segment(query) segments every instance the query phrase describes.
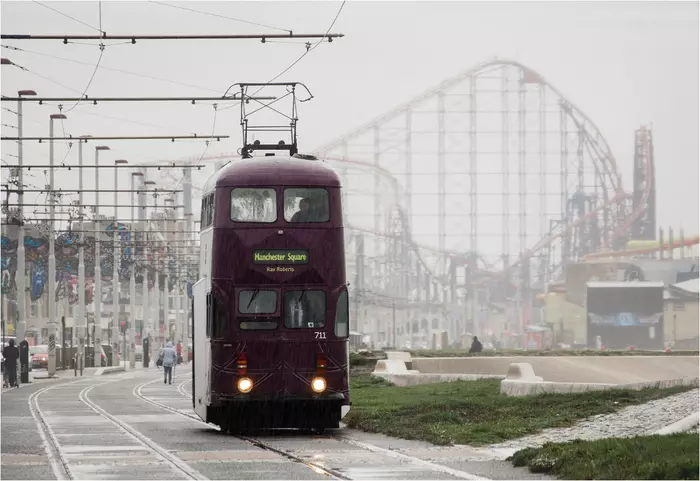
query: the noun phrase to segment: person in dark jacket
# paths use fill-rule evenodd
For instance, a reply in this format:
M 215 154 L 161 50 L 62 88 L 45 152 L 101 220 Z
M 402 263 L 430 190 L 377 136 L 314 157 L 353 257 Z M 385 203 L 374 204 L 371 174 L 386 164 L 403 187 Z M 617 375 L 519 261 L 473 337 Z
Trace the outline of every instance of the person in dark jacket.
M 4 348 L 2 353 L 5 360 L 5 372 L 8 377 L 10 386 L 13 387 L 17 387 L 17 364 L 19 356 L 19 351 L 15 344 L 14 338 L 9 340 L 9 345 Z
M 479 341 L 477 336 L 475 336 L 474 335 L 472 344 L 469 351 L 471 353 L 478 353 L 482 352 L 483 347 L 481 342 Z

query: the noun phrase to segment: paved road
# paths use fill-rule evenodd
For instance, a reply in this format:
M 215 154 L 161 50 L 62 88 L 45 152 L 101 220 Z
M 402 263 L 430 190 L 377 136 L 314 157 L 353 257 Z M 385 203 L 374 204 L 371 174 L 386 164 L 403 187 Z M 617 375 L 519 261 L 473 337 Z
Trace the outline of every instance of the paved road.
M 480 458 L 477 451 L 464 447 L 438 448 L 426 443 L 400 440 L 343 429 L 321 436 L 284 431 L 248 438 L 222 434 L 215 427 L 207 425 L 194 416 L 189 391 L 190 369 L 178 368 L 173 385 L 164 385 L 160 372 L 141 369 L 125 373 L 64 379 L 30 385 L 2 394 L 2 479 L 374 479 L 534 479 L 532 475 L 505 462 Z

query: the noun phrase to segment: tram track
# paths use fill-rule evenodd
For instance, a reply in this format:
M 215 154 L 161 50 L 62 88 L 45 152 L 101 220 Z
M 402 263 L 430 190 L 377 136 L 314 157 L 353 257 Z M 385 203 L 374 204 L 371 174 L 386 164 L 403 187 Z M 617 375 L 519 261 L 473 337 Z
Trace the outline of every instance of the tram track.
M 87 387 L 80 392 L 79 397 L 82 402 L 91 409 L 114 424 L 118 428 L 129 435 L 140 444 L 160 458 L 176 470 L 186 475 L 189 479 L 200 480 L 207 480 L 207 478 L 182 460 L 154 441 L 141 433 L 128 424 L 118 419 L 106 411 L 90 399 L 88 395 L 91 390 L 109 383 L 109 382 Z
M 373 453 L 422 466 L 427 469 L 456 477 L 456 478 L 474 481 L 488 480 L 490 479 L 452 468 L 393 450 L 385 448 L 337 434 L 329 434 L 331 438 L 343 443 L 351 445 Z M 304 465 L 317 472 L 321 472 L 337 479 L 350 480 L 353 479 L 335 470 L 320 466 L 305 460 L 292 454 L 269 445 L 259 440 L 239 435 L 231 435 L 263 449 L 274 452 Z M 216 430 L 221 431 L 219 427 L 205 422 L 195 415 L 191 415 L 149 398 L 141 392 L 144 387 L 157 381 L 150 381 L 134 387 L 134 394 L 146 402 L 178 415 L 186 417 Z M 192 380 L 188 379 L 180 383 L 177 388 L 178 393 L 186 397 L 190 396 L 183 387 Z
M 39 405 L 38 400 L 39 396 L 47 392 L 65 384 L 59 384 L 37 390 L 29 396 L 28 401 L 30 412 L 37 426 L 40 437 L 44 445 L 50 465 L 54 474 L 58 480 L 72 480 L 74 477 L 67 461 L 63 455 L 60 444 L 56 436 L 47 421 L 44 413 Z M 67 384 L 77 383 L 77 380 Z
M 122 377 L 103 382 L 94 382 L 80 390 L 78 397 L 80 403 L 111 423 L 119 430 L 121 434 L 134 441 L 150 455 L 160 460 L 172 469 L 182 474 L 186 479 L 203 480 L 209 480 L 203 475 L 166 449 L 125 422 L 120 420 L 109 413 L 90 398 L 89 393 L 94 389 L 117 382 L 126 380 Z M 75 381 L 58 384 L 37 390 L 29 396 L 28 401 L 30 412 L 38 428 L 52 471 L 58 480 L 71 480 L 80 478 L 71 467 L 71 464 L 67 457 L 65 448 L 58 439 L 59 435 L 55 433 L 49 418 L 40 405 L 40 397 L 49 391 L 69 386 L 74 384 L 91 382 L 85 379 L 80 379 Z
M 270 445 L 260 440 L 241 435 L 237 435 L 231 434 L 232 437 L 239 439 L 264 450 L 272 452 L 299 464 L 303 465 L 317 473 L 326 475 L 333 479 L 348 480 L 352 479 L 335 470 L 321 466 L 315 463 L 307 461 L 299 457 Z M 159 381 L 160 380 L 153 380 L 141 384 L 134 387 L 132 391 L 135 397 L 139 398 L 145 402 L 154 406 L 194 421 L 200 424 L 220 432 L 222 431 L 220 427 L 204 422 L 196 415 L 185 413 L 179 410 L 150 398 L 142 393 L 142 389 L 149 385 Z M 189 381 L 185 381 L 178 386 L 178 392 L 182 395 L 183 389 L 179 388 Z

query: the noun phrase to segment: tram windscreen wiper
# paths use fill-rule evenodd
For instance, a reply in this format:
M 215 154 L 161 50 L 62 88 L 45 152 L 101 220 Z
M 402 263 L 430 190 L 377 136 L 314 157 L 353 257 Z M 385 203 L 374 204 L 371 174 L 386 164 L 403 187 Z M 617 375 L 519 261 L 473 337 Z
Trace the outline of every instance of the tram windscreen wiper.
M 258 294 L 260 290 L 259 288 L 258 288 L 254 290 L 253 294 L 250 299 L 246 307 L 246 312 L 254 300 Z
M 307 291 L 305 290 L 304 290 L 298 300 L 295 305 L 295 307 L 298 307 L 301 303 L 302 302 L 305 295 Z

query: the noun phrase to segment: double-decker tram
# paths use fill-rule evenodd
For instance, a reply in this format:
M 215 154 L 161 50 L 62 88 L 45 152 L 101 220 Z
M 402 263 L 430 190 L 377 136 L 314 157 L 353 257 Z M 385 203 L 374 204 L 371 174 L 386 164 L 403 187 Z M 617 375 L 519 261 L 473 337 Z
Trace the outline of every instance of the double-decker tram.
M 224 166 L 207 181 L 203 190 L 201 226 L 200 271 L 202 277 L 193 285 L 193 405 L 199 417 L 228 431 L 281 428 L 315 429 L 336 428 L 349 409 L 349 317 L 340 180 L 337 174 L 323 162 L 311 156 L 272 156 L 237 159 Z

